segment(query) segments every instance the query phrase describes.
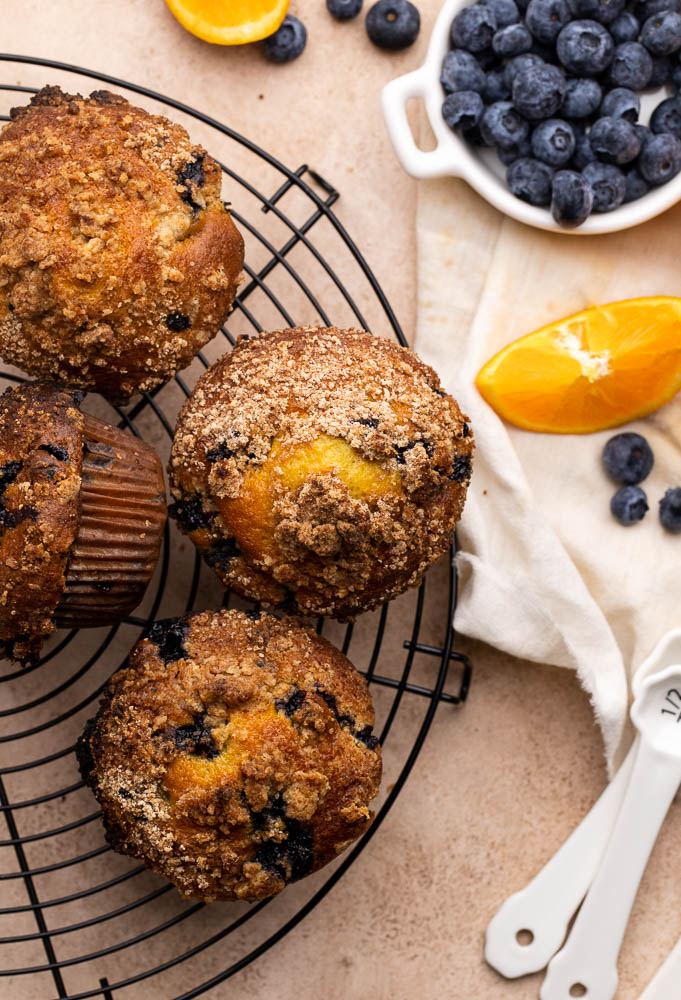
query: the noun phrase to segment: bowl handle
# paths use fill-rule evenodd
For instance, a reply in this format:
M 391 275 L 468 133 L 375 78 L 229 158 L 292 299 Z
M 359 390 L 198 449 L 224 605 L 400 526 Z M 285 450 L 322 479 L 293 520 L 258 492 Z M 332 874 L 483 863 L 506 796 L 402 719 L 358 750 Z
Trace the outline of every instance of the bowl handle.
M 418 178 L 431 178 L 445 176 L 461 176 L 461 167 L 451 150 L 444 147 L 438 142 L 438 146 L 432 151 L 424 152 L 417 147 L 406 114 L 406 101 L 412 97 L 426 98 L 428 79 L 426 67 L 422 68 L 391 81 L 384 87 L 381 100 L 384 118 L 389 135 L 399 160 L 406 171 L 411 175 Z

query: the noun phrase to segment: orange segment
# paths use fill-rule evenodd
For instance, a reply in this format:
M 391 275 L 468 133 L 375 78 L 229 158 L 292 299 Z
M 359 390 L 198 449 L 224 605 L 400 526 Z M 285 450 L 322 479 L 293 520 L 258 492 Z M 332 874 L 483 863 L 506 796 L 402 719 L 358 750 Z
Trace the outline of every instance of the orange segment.
M 591 308 L 547 326 L 512 342 L 483 366 L 476 379 L 476 385 L 486 401 L 505 420 L 524 429 L 543 432 L 583 434 L 614 427 L 648 415 L 672 399 L 681 389 L 681 298 L 649 297 L 618 302 Z
M 289 0 L 166 0 L 167 5 L 180 24 L 191 33 L 205 41 L 223 45 L 235 45 L 253 42 L 264 38 L 275 32 L 283 20 L 289 5 Z

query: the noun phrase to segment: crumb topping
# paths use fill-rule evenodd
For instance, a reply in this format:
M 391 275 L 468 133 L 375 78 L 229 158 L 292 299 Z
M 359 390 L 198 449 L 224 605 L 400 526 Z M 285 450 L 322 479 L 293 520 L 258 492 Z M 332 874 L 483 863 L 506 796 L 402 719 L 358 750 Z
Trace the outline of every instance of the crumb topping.
M 170 464 L 171 489 L 177 503 L 170 510 L 227 586 L 246 596 L 273 604 L 292 601 L 305 613 L 351 617 L 419 582 L 426 568 L 447 548 L 462 508 L 471 472 L 472 434 L 455 401 L 441 389 L 437 374 L 408 350 L 360 331 L 306 327 L 240 340 L 234 352 L 220 359 L 199 381 L 178 420 Z
M 73 386 L 92 388 L 114 398 L 126 398 L 139 389 L 152 389 L 180 370 L 219 329 L 231 306 L 243 264 L 243 242 L 220 198 L 221 170 L 202 148 L 194 146 L 183 127 L 133 106 L 120 96 L 99 90 L 88 98 L 63 93 L 58 87 L 45 87 L 24 107 L 12 109 L 10 122 L 0 133 L 0 356 L 32 374 L 62 380 Z
M 374 715 L 366 683 L 341 653 L 313 632 L 264 614 L 225 611 L 206 612 L 154 624 L 148 638 L 134 646 L 126 667 L 113 675 L 97 716 L 89 722 L 77 748 L 81 770 L 101 805 L 109 843 L 118 851 L 137 858 L 172 881 L 183 895 L 209 899 L 257 900 L 275 894 L 288 883 L 324 866 L 363 832 L 372 817 L 368 805 L 377 793 L 381 774 L 380 748 L 372 731 Z

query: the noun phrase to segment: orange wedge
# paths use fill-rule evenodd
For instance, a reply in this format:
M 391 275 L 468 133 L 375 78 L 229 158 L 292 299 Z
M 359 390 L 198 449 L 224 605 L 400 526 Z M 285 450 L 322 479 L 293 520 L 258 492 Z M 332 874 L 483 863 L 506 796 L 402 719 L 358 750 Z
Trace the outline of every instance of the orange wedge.
M 237 45 L 253 42 L 264 38 L 275 32 L 283 20 L 289 5 L 289 0 L 166 0 L 167 6 L 183 27 L 202 40 L 220 45 Z
M 681 298 L 650 297 L 629 300 L 593 307 L 544 327 L 513 342 L 487 362 L 477 376 L 476 384 L 483 397 L 502 418 L 523 429 L 551 433 L 584 434 L 617 426 L 650 414 L 672 399 L 681 389 Z

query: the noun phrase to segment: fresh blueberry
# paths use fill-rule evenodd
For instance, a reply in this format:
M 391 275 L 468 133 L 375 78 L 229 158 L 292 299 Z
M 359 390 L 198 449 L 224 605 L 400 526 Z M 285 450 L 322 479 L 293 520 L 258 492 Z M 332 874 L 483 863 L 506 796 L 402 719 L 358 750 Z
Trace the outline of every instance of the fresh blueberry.
M 641 144 L 641 149 L 645 142 L 651 137 L 652 133 L 649 127 L 636 123 L 634 127 Z
M 626 187 L 626 180 L 621 170 L 613 165 L 599 162 L 594 162 L 587 165 L 582 172 L 584 178 L 591 188 L 593 196 L 593 213 L 603 213 L 612 211 L 621 205 L 625 199 Z
M 511 94 L 510 86 L 506 82 L 504 69 L 500 68 L 491 71 L 486 75 L 484 87 L 482 91 L 482 95 L 486 103 L 492 103 L 510 98 Z
M 553 167 L 561 167 L 566 165 L 573 155 L 576 143 L 576 137 L 573 129 L 569 123 L 560 119 L 547 119 L 535 128 L 531 139 L 532 151 L 535 158 Z
M 633 13 L 624 10 L 609 26 L 609 30 L 612 37 L 616 44 L 620 44 L 631 41 L 637 41 L 640 31 L 640 23 Z
M 588 78 L 573 78 L 568 80 L 561 110 L 562 115 L 566 118 L 571 120 L 575 119 L 579 120 L 587 118 L 594 114 L 598 109 L 602 99 L 602 90 L 600 86 L 595 80 Z
M 494 14 L 498 28 L 502 28 L 520 21 L 520 16 L 518 8 L 514 0 L 480 0 L 483 6 L 490 8 Z
M 379 0 L 369 10 L 366 16 L 365 27 L 369 38 L 377 47 L 389 50 L 399 50 L 410 46 L 417 38 L 420 28 L 420 17 L 418 9 L 408 0 Z
M 653 67 L 651 76 L 648 85 L 648 89 L 657 89 L 667 84 L 671 75 L 672 69 L 672 62 L 670 56 L 652 56 Z
M 526 118 L 532 121 L 539 121 L 551 117 L 560 109 L 566 90 L 565 76 L 558 67 L 542 63 L 538 66 L 532 66 L 518 73 L 512 81 L 512 100 L 517 111 Z
M 591 147 L 589 137 L 587 133 L 579 130 L 576 134 L 576 142 L 575 149 L 572 160 L 572 166 L 577 170 L 581 171 L 590 163 L 595 162 L 597 158 Z
M 604 24 L 611 24 L 624 10 L 627 0 L 569 0 L 572 16 L 577 19 L 592 19 Z
M 667 10 L 652 15 L 644 23 L 641 32 L 640 41 L 652 55 L 660 56 L 669 55 L 681 49 L 681 14 Z
M 610 65 L 615 49 L 614 43 L 607 29 L 595 20 L 576 20 L 568 24 L 561 30 L 557 40 L 557 54 L 562 65 L 571 73 L 577 76 L 598 76 Z
M 570 170 L 560 170 L 553 176 L 551 210 L 554 219 L 560 224 L 566 226 L 578 226 L 586 220 L 591 212 L 593 203 L 593 196 L 590 186 L 580 173 Z
M 620 488 L 612 497 L 610 507 L 613 516 L 622 526 L 631 526 L 641 521 L 649 508 L 645 492 L 639 486 L 629 485 Z
M 461 49 L 455 49 L 449 51 L 444 58 L 440 80 L 446 94 L 461 90 L 482 92 L 485 86 L 486 80 L 485 74 L 475 57 L 470 53 Z
M 651 115 L 650 122 L 650 127 L 653 133 L 670 133 L 681 139 L 681 97 L 674 97 L 662 101 L 654 110 Z
M 326 0 L 327 9 L 334 18 L 341 21 L 350 20 L 357 16 L 361 11 L 363 0 Z
M 624 87 L 636 91 L 645 89 L 648 85 L 653 71 L 652 57 L 645 47 L 637 42 L 629 42 L 616 46 L 613 59 L 610 68 L 610 78 L 613 85 L 617 87 Z
M 670 82 L 674 94 L 678 96 L 681 92 L 681 64 L 677 64 L 671 69 Z
M 545 62 L 538 54 L 530 52 L 514 57 L 509 60 L 504 68 L 504 75 L 507 86 L 511 89 L 515 78 L 519 73 L 533 67 L 545 66 Z
M 483 70 L 487 72 L 491 70 L 500 68 L 500 60 L 490 45 L 489 49 L 485 49 L 475 54 L 478 61 Z
M 566 0 L 530 0 L 525 13 L 525 23 L 534 38 L 539 42 L 545 44 L 553 43 L 561 29 L 570 19 L 570 9 Z
M 675 487 L 667 490 L 659 505 L 659 514 L 661 523 L 666 530 L 672 533 L 681 533 L 681 487 Z
M 465 7 L 456 15 L 451 26 L 450 35 L 452 46 L 462 48 L 474 53 L 481 52 L 491 46 L 493 36 L 499 27 L 492 7 L 477 5 Z
M 604 162 L 621 165 L 631 162 L 638 156 L 641 148 L 641 142 L 632 123 L 623 118 L 605 117 L 598 119 L 590 129 L 590 140 L 591 146 L 597 157 Z
M 501 58 L 512 57 L 529 51 L 532 46 L 532 37 L 526 26 L 519 24 L 513 24 L 498 30 L 493 37 L 492 46 L 495 53 Z
M 470 91 L 458 91 L 447 96 L 442 106 L 442 116 L 447 125 L 454 131 L 467 131 L 478 125 L 482 116 L 484 108 L 483 100 L 478 92 Z
M 681 0 L 641 0 L 635 5 L 634 14 L 640 23 L 644 23 L 648 18 L 654 14 L 669 10 L 677 11 L 681 10 Z
M 529 126 L 509 101 L 501 101 L 489 106 L 484 113 L 480 125 L 482 136 L 487 144 L 509 150 L 526 138 L 529 132 Z
M 519 158 L 508 167 L 506 175 L 507 184 L 514 195 L 524 201 L 536 206 L 549 206 L 551 199 L 551 191 L 553 175 L 553 171 L 547 164 L 531 158 Z
M 623 118 L 633 124 L 637 122 L 640 111 L 640 99 L 635 92 L 626 88 L 614 88 L 605 95 L 601 104 L 599 114 L 603 117 Z
M 649 192 L 649 187 L 636 167 L 631 167 L 625 173 L 625 179 L 626 183 L 624 203 L 628 203 L 639 199 Z
M 261 43 L 266 58 L 275 63 L 287 63 L 293 61 L 301 55 L 306 45 L 307 39 L 307 31 L 303 23 L 293 15 L 286 15 L 278 29 L 270 36 L 264 39 Z
M 517 160 L 523 158 L 531 157 L 532 153 L 530 139 L 527 137 L 507 149 L 497 149 L 497 154 L 500 160 L 505 166 L 509 166 Z
M 645 180 L 653 186 L 659 186 L 667 182 L 681 171 L 681 141 L 674 135 L 667 133 L 663 133 L 656 135 L 652 135 L 644 144 L 640 154 L 638 164 L 640 172 Z

